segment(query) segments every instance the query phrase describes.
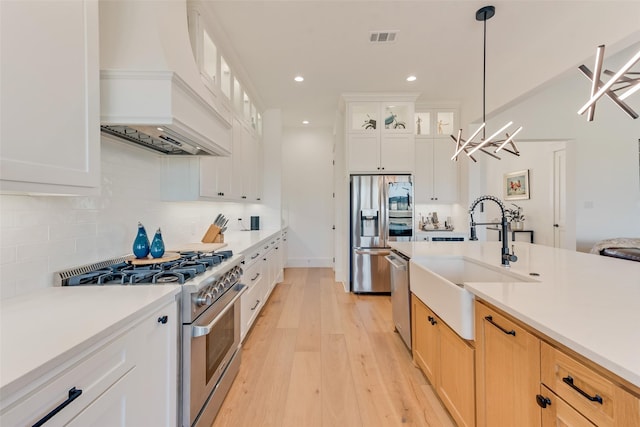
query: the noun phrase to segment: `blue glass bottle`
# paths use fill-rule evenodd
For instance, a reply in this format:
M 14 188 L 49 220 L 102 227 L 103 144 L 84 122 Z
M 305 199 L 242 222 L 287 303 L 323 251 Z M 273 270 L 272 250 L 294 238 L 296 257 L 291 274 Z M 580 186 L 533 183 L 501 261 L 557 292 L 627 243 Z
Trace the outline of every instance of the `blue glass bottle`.
M 145 228 L 139 221 L 137 235 L 133 243 L 133 254 L 138 258 L 143 258 L 147 257 L 150 251 L 150 246 L 148 237 Z
M 150 247 L 150 253 L 153 258 L 158 258 L 162 257 L 165 252 L 165 248 L 160 228 L 159 227 L 155 234 Z

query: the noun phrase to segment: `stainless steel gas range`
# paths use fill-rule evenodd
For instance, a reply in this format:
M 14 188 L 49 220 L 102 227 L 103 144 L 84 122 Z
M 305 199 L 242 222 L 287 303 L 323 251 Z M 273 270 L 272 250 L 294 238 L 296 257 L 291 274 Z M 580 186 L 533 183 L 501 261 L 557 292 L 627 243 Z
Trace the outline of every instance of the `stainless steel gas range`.
M 55 273 L 57 286 L 107 286 L 122 285 L 126 286 L 176 284 L 182 285 L 180 308 L 182 323 L 180 334 L 180 398 L 179 402 L 180 422 L 181 427 L 198 427 L 211 425 L 238 371 L 241 357 L 240 332 L 240 298 L 247 287 L 241 283 L 243 255 L 235 255 L 230 251 L 205 252 L 179 252 L 179 259 L 163 262 L 151 262 L 141 265 L 133 265 L 130 257 L 122 257 Z

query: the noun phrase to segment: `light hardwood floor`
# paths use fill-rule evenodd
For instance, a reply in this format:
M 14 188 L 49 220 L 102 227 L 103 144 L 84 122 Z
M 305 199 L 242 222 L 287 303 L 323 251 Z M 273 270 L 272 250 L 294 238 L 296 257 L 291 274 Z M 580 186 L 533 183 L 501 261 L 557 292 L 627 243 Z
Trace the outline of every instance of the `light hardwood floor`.
M 330 426 L 350 427 L 429 426 L 455 426 L 423 375 L 412 363 L 411 356 L 393 327 L 391 316 L 391 305 L 389 296 L 363 296 L 344 292 L 341 284 L 334 282 L 332 269 L 299 268 L 285 270 L 284 281 L 277 286 L 244 342 L 240 371 L 212 427 L 277 426 L 295 427 Z

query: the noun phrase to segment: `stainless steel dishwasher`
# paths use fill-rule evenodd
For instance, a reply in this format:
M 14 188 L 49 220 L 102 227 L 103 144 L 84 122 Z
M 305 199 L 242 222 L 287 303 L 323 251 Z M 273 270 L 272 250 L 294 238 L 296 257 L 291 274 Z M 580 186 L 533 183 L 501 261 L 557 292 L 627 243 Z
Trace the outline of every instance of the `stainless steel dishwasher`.
M 385 257 L 390 264 L 391 299 L 392 305 L 392 315 L 395 328 L 410 351 L 411 349 L 410 291 L 409 288 L 409 258 L 393 250 L 391 254 Z

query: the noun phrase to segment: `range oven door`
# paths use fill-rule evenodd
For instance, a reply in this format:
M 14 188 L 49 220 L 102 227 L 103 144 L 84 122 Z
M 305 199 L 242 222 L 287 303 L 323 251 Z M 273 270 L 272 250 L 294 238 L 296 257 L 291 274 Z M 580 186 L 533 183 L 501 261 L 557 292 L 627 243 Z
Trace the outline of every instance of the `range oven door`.
M 240 346 L 240 298 L 246 289 L 245 285 L 237 284 L 203 313 L 191 324 L 183 325 L 183 370 L 182 374 L 183 406 L 183 424 L 191 426 L 202 411 L 205 405 L 216 388 L 231 360 Z

